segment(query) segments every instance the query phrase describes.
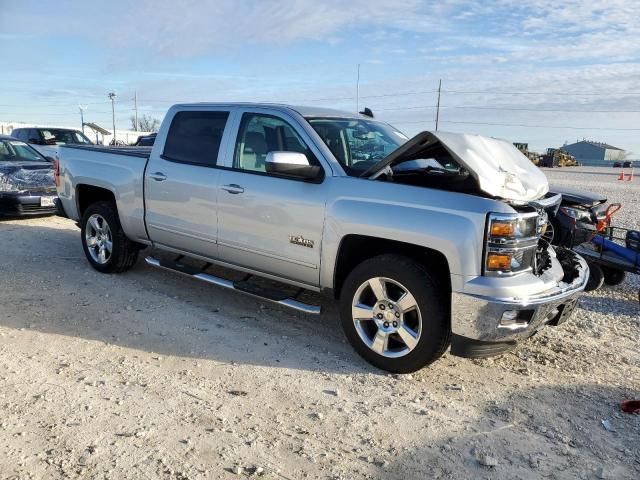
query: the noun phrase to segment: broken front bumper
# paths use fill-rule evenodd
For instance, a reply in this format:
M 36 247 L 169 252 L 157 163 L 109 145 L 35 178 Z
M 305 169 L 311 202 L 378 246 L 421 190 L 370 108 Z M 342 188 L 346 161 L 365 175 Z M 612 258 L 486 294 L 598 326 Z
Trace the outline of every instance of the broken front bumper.
M 584 259 L 570 251 L 574 258 L 578 276 L 569 283 L 557 279 L 563 272 L 559 262 L 555 258 L 552 271 L 540 277 L 531 276 L 529 288 L 534 288 L 537 293 L 527 294 L 527 278 L 518 279 L 479 277 L 465 284 L 465 292 L 452 292 L 451 316 L 452 328 L 452 354 L 467 357 L 483 357 L 497 355 L 515 347 L 518 341 L 530 337 L 546 325 L 559 325 L 570 317 L 587 282 L 589 275 L 589 269 Z M 517 286 L 506 286 L 510 280 L 520 282 Z M 487 294 L 492 288 L 501 293 L 495 295 Z M 548 288 L 540 291 L 540 281 Z

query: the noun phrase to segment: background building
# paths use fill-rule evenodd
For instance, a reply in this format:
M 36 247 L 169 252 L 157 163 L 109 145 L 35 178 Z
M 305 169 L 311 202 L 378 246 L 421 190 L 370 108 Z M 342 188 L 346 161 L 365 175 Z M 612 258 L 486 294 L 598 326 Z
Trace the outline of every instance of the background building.
M 609 166 L 614 162 L 624 160 L 626 156 L 626 152 L 624 150 L 605 143 L 587 140 L 583 140 L 575 143 L 562 146 L 561 149 L 575 157 L 579 164 L 590 166 Z

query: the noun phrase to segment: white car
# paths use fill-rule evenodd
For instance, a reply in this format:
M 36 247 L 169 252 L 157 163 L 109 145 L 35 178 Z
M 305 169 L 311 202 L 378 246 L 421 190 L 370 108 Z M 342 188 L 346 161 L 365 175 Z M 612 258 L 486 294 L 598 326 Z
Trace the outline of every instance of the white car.
M 13 130 L 11 136 L 31 145 L 40 153 L 46 157 L 56 157 L 58 154 L 59 145 L 65 144 L 80 145 L 92 145 L 93 143 L 80 131 L 72 129 L 56 128 L 33 127 L 31 128 L 18 128 Z

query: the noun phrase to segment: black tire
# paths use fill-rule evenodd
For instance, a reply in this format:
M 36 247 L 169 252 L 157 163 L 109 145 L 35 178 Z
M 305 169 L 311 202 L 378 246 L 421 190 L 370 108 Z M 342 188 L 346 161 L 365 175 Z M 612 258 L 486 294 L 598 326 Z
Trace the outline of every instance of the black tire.
M 602 287 L 604 283 L 604 274 L 602 268 L 597 264 L 593 263 L 589 263 L 589 269 L 590 271 L 588 280 L 584 290 L 587 292 L 594 291 Z
M 449 291 L 439 286 L 434 276 L 423 266 L 410 258 L 393 254 L 386 254 L 366 260 L 354 268 L 344 281 L 340 297 L 340 310 L 342 326 L 348 339 L 356 351 L 368 362 L 381 369 L 395 373 L 409 373 L 419 370 L 441 357 L 450 344 L 451 334 L 449 311 Z M 414 297 L 419 310 L 422 323 L 421 333 L 414 347 L 402 356 L 391 358 L 380 354 L 371 349 L 360 336 L 352 317 L 352 303 L 361 286 L 367 281 L 377 277 L 382 277 L 398 283 L 405 287 Z M 374 320 L 371 320 L 374 329 L 378 329 Z M 377 305 L 378 301 L 372 297 L 372 303 Z M 396 340 L 389 340 L 401 346 Z M 397 335 L 389 338 L 400 339 Z M 404 322 L 405 315 L 411 315 L 407 313 L 402 316 Z M 367 320 L 363 325 L 370 325 Z M 415 312 L 413 317 L 418 318 Z
M 610 286 L 615 286 L 623 283 L 626 277 L 626 271 L 610 267 L 602 266 L 601 268 L 603 272 L 604 276 L 604 283 Z
M 137 260 L 140 245 L 129 240 L 125 235 L 122 229 L 115 204 L 107 201 L 101 201 L 90 205 L 84 213 L 81 222 L 81 237 L 84 252 L 89 262 L 93 268 L 102 273 L 120 273 L 128 270 L 133 267 Z M 102 217 L 109 227 L 112 246 L 111 253 L 105 263 L 101 263 L 93 258 L 87 245 L 86 234 L 89 220 L 94 215 L 98 215 Z

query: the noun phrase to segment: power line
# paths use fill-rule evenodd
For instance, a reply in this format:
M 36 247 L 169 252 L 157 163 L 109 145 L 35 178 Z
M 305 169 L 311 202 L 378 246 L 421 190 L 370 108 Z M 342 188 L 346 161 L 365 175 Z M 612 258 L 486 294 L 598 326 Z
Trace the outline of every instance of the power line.
M 606 96 L 629 95 L 640 95 L 640 92 L 608 92 L 604 91 L 596 92 L 560 92 L 556 91 L 552 92 L 548 91 L 528 92 L 491 91 L 474 91 L 452 90 L 442 90 L 446 93 L 463 94 L 482 94 L 505 95 L 551 95 L 574 96 Z
M 585 130 L 600 130 L 623 131 L 640 131 L 640 128 L 617 128 L 595 127 L 557 126 L 559 125 L 542 125 L 520 124 L 495 123 L 491 122 L 456 121 L 447 120 L 440 120 L 441 123 L 463 124 L 476 125 L 498 126 L 515 127 L 540 128 L 570 129 Z M 404 121 L 391 122 L 399 124 L 417 124 L 432 123 L 428 120 L 422 121 L 412 121 L 402 122 Z
M 470 109 L 487 110 L 510 111 L 546 112 L 590 113 L 640 113 L 640 110 L 580 110 L 574 109 L 552 108 L 516 107 L 497 105 L 493 106 L 479 105 L 441 105 L 439 109 Z M 403 106 L 383 108 L 376 108 L 375 111 L 419 110 L 424 109 L 433 109 L 437 108 L 437 105 L 424 105 L 420 106 Z

